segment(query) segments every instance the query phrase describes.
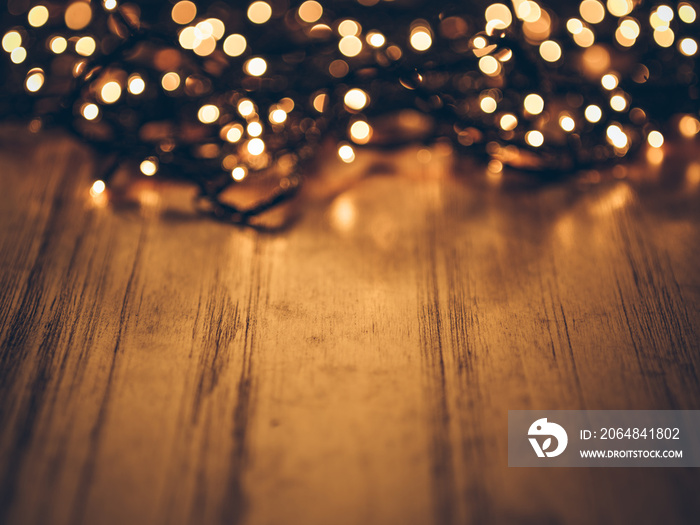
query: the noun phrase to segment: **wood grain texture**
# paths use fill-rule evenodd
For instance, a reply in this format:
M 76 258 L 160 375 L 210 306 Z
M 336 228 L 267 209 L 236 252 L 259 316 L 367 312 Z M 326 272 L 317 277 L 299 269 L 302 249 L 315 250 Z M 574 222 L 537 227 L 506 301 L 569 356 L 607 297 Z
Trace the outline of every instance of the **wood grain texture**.
M 137 207 L 105 207 L 86 197 L 95 164 L 83 149 L 61 137 L 4 132 L 0 158 L 0 522 L 10 524 L 232 524 L 695 523 L 700 512 L 700 473 L 691 469 L 507 469 L 507 409 L 700 409 L 700 319 L 700 165 L 665 164 L 641 182 L 610 181 L 584 189 L 571 182 L 533 190 L 500 188 L 440 175 L 444 161 L 437 153 L 429 164 L 408 163 L 392 176 L 376 166 L 343 168 L 375 172 L 332 198 L 304 197 L 300 220 L 286 231 L 272 234 L 220 224 L 188 214 L 190 192 L 177 187 L 140 188 Z M 324 182 L 343 175 L 333 163 Z

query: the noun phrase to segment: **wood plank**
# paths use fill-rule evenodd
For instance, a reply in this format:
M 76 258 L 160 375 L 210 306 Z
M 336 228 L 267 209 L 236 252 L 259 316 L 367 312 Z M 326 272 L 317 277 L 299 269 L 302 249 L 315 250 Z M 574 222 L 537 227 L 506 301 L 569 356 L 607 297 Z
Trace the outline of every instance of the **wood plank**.
M 472 176 L 448 177 L 449 159 L 436 148 L 429 164 L 415 164 L 413 151 L 393 159 L 366 157 L 352 168 L 330 164 L 302 197 L 299 221 L 281 233 L 264 233 L 214 222 L 188 213 L 190 190 L 147 183 L 136 187 L 134 206 L 105 206 L 86 197 L 96 163 L 83 148 L 58 135 L 30 136 L 5 129 L 0 156 L 0 342 L 0 521 L 4 523 L 164 523 L 337 524 L 530 522 L 573 523 L 692 523 L 700 510 L 698 472 L 687 469 L 507 469 L 507 410 L 512 409 L 604 409 L 699 408 L 700 249 L 697 164 L 668 163 L 669 182 L 611 180 L 587 188 L 568 182 L 537 189 L 491 183 L 472 166 Z

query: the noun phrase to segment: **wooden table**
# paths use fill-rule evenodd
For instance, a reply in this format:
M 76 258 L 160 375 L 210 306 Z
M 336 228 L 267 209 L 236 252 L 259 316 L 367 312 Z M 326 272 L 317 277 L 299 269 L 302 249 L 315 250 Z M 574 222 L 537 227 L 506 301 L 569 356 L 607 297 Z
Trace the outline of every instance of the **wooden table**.
M 281 232 L 264 232 L 214 222 L 191 212 L 189 189 L 146 181 L 132 190 L 131 204 L 111 205 L 87 195 L 96 166 L 83 148 L 58 135 L 28 135 L 11 127 L 2 133 L 0 192 L 0 522 L 10 524 L 245 524 L 698 523 L 700 474 L 694 469 L 508 469 L 507 465 L 507 410 L 512 409 L 698 409 L 700 352 L 700 163 L 680 159 L 693 145 L 677 146 L 661 165 L 640 165 L 597 184 L 570 182 L 531 189 L 462 165 L 460 177 L 447 176 L 450 159 L 439 147 L 416 156 L 416 150 L 342 167 L 333 159 L 298 202 L 299 220 Z

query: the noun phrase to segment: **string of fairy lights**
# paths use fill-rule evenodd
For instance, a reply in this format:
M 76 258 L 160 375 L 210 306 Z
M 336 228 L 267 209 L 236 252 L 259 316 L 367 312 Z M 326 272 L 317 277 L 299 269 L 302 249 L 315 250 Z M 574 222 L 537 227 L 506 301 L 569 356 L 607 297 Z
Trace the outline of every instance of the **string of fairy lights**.
M 514 0 L 508 3 L 415 0 L 257 1 L 235 5 L 213 0 L 159 2 L 10 0 L 0 26 L 4 59 L 0 61 L 3 86 L 0 111 L 27 119 L 33 131 L 49 124 L 64 127 L 95 147 L 105 162 L 92 187 L 92 195 L 103 194 L 118 167 L 130 162 L 146 177 L 158 175 L 186 179 L 201 188 L 199 203 L 218 217 L 242 223 L 294 194 L 308 165 L 322 145 L 332 141 L 342 162 L 353 163 L 359 147 L 391 148 L 408 143 L 444 143 L 484 160 L 493 173 L 508 167 L 530 170 L 546 177 L 623 160 L 641 148 L 661 150 L 667 136 L 694 137 L 700 131 L 699 108 L 697 7 L 691 2 L 653 2 L 634 0 L 584 0 L 578 3 Z M 249 209 L 239 209 L 220 198 L 228 188 L 247 179 L 258 179 L 273 188 L 268 198 Z

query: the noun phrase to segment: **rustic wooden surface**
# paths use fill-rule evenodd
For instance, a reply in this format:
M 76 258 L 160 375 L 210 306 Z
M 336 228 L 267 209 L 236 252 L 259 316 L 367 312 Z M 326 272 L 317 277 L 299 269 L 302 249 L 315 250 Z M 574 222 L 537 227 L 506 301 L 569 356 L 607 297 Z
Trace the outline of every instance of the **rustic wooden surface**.
M 189 214 L 189 192 L 179 188 L 142 186 L 135 206 L 107 206 L 86 196 L 95 166 L 82 148 L 60 137 L 4 133 L 0 150 L 0 522 L 10 524 L 244 524 L 669 523 L 696 523 L 700 510 L 698 469 L 507 469 L 507 409 L 605 409 L 700 408 L 698 369 L 700 365 L 700 164 L 685 162 L 646 168 L 641 181 L 611 180 L 591 186 L 569 183 L 537 189 L 507 189 L 483 176 L 446 178 L 441 154 L 388 175 L 380 170 L 332 196 L 309 193 L 298 221 L 283 232 L 267 233 L 220 224 Z M 326 181 L 364 167 L 341 168 L 332 161 Z

